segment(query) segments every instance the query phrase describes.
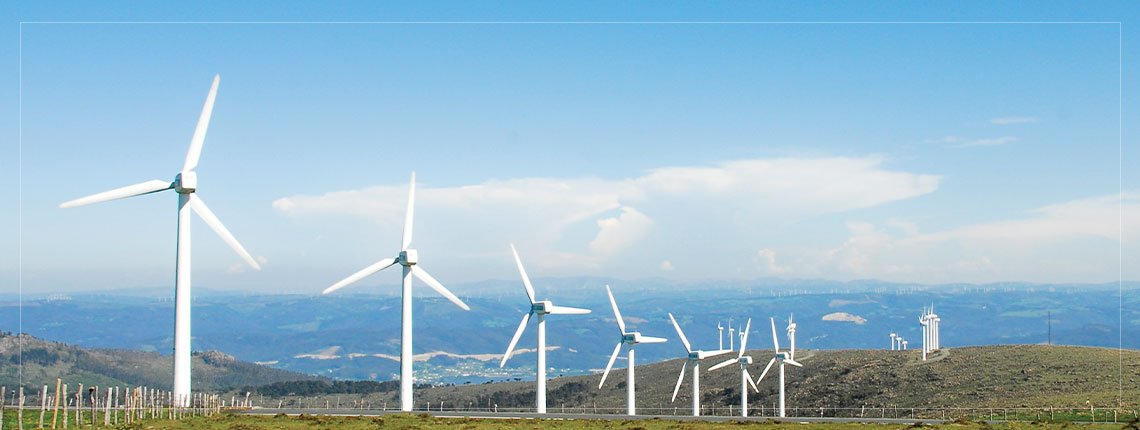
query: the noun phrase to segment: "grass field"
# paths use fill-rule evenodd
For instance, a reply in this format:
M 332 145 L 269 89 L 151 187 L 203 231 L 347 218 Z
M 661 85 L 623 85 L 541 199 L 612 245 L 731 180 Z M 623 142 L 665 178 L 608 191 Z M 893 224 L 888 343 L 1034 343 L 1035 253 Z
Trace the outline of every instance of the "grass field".
M 920 424 L 805 423 L 766 421 L 741 422 L 737 421 L 716 422 L 663 420 L 659 419 L 609 420 L 507 419 L 440 418 L 424 414 L 393 414 L 375 417 L 317 416 L 310 415 L 288 416 L 281 414 L 274 416 L 237 415 L 225 413 L 209 417 L 191 417 L 176 421 L 151 419 L 109 427 L 85 425 L 77 427 L 72 420 L 68 428 L 94 429 L 181 430 L 197 429 L 220 430 L 256 430 L 265 429 L 300 430 L 331 429 L 356 430 L 385 428 L 413 430 L 431 428 L 466 430 L 499 430 L 528 429 L 559 430 L 585 429 L 626 430 L 702 430 L 731 429 L 743 426 L 757 426 L 770 430 L 907 430 L 919 428 L 933 430 L 1024 430 L 1047 429 L 1092 430 L 1140 430 L 1136 422 L 1119 423 L 1076 424 L 1069 422 L 1016 422 L 991 424 L 961 420 L 942 424 Z M 24 429 L 38 429 L 38 412 L 25 411 Z M 17 430 L 15 413 L 8 410 L 4 417 L 2 429 Z M 46 428 L 51 428 L 50 412 L 46 421 Z M 55 428 L 62 429 L 62 418 Z

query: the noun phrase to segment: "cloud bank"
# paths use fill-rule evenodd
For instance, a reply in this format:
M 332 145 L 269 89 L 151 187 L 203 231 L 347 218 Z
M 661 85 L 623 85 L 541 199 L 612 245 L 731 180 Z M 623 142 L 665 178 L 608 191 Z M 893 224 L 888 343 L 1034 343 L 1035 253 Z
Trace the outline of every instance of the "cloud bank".
M 449 236 L 448 247 L 457 254 L 500 253 L 508 240 L 516 242 L 528 265 L 597 270 L 612 268 L 608 259 L 653 253 L 656 257 L 646 264 L 646 273 L 673 270 L 674 263 L 662 264 L 663 260 L 678 262 L 711 243 L 704 239 L 695 243 L 675 236 L 684 233 L 699 239 L 744 224 L 793 222 L 823 215 L 870 207 L 931 193 L 939 187 L 939 176 L 886 169 L 882 157 L 828 157 L 824 158 L 781 158 L 734 160 L 711 166 L 675 166 L 652 169 L 633 177 L 614 179 L 537 177 L 486 181 L 471 185 L 433 187 L 428 183 L 418 184 L 416 198 L 417 236 L 422 223 L 433 223 L 437 234 Z M 341 216 L 365 220 L 378 226 L 386 237 L 397 238 L 402 225 L 407 183 L 280 198 L 272 203 L 276 211 L 301 222 L 326 222 Z M 672 258 L 660 248 L 683 241 L 694 249 L 674 249 Z M 775 273 L 784 269 L 773 262 L 769 268 Z

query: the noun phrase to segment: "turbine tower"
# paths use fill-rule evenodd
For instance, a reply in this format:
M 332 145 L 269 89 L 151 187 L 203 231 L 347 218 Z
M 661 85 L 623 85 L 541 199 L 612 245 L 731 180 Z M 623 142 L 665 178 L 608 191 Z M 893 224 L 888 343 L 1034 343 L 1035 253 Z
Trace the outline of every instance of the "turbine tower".
M 700 395 L 699 374 L 700 360 L 706 358 L 724 354 L 732 351 L 730 350 L 720 349 L 713 351 L 693 350 L 689 342 L 670 312 L 669 317 L 680 339 L 688 354 L 687 358 L 682 367 L 672 398 L 671 402 L 675 401 L 684 378 L 687 368 L 691 366 L 693 369 L 693 387 L 692 410 L 693 416 L 700 416 Z
M 178 203 L 176 244 L 175 317 L 173 359 L 173 394 L 176 404 L 188 405 L 191 394 L 191 260 L 190 212 L 195 212 L 234 250 L 254 269 L 260 270 L 260 266 L 196 194 L 196 174 L 194 170 L 198 164 L 221 76 L 215 75 L 190 143 L 189 149 L 182 168 L 172 182 L 153 180 L 75 199 L 61 204 L 59 208 L 67 208 L 163 191 L 173 189 L 178 193 Z
M 794 314 L 790 314 L 788 322 L 787 330 L 787 334 L 790 340 L 790 356 L 794 361 L 796 348 L 795 339 L 795 332 L 797 325 L 793 321 Z
M 740 364 L 741 374 L 741 409 L 742 417 L 748 417 L 747 397 L 749 385 L 759 394 L 759 391 L 756 385 L 752 380 L 747 368 L 753 361 L 752 356 L 745 356 L 747 335 L 750 330 L 750 317 L 746 325 L 744 338 L 742 340 L 741 348 L 736 359 L 730 359 L 713 366 L 709 370 L 710 372 L 730 365 L 736 363 Z
M 723 350 L 723 331 L 724 327 L 721 324 L 719 320 L 717 325 L 718 331 L 718 343 L 719 341 L 718 348 L 719 350 Z
M 774 318 L 771 318 L 771 322 L 773 342 L 775 353 L 774 357 L 769 361 L 757 382 L 761 382 L 773 365 L 779 362 L 779 417 L 786 417 L 785 402 L 785 369 L 784 365 L 788 364 L 802 368 L 803 366 L 792 358 L 788 353 L 783 353 L 779 351 L 779 345 L 774 322 Z
M 930 319 L 932 326 L 933 350 L 937 350 L 940 349 L 940 324 L 941 318 L 934 312 L 933 303 L 930 309 Z
M 411 412 L 414 404 L 412 389 L 413 385 L 412 310 L 412 275 L 416 277 L 440 294 L 464 310 L 471 310 L 468 306 L 418 265 L 418 251 L 410 248 L 412 239 L 415 186 L 415 175 L 413 171 L 411 178 L 407 208 L 400 251 L 397 257 L 383 259 L 355 273 L 325 289 L 321 294 L 328 294 L 393 265 L 398 264 L 402 265 L 402 290 L 401 343 L 400 366 L 400 399 L 401 411 Z
M 732 325 L 732 320 L 733 319 L 729 318 L 728 326 L 729 334 L 730 346 L 729 350 L 735 349 L 734 344 L 734 334 L 736 330 L 735 329 Z
M 530 311 L 525 315 L 512 338 L 500 364 L 500 369 L 505 365 L 532 315 L 537 316 L 537 345 L 536 412 L 540 414 L 546 414 L 546 341 L 545 316 L 549 314 L 553 315 L 560 314 L 588 314 L 591 310 L 554 305 L 550 300 L 536 301 L 533 287 L 524 269 L 513 242 L 510 246 L 520 273 L 526 293 L 530 302 Z
M 639 332 L 627 332 L 625 325 L 609 285 L 606 285 L 606 291 L 617 322 L 620 334 L 620 339 L 615 348 L 599 383 L 599 389 L 602 387 L 623 345 L 628 345 L 628 370 L 627 393 L 627 414 L 631 416 L 636 415 L 635 398 L 635 345 L 641 343 L 663 343 L 668 339 L 658 337 L 644 336 Z

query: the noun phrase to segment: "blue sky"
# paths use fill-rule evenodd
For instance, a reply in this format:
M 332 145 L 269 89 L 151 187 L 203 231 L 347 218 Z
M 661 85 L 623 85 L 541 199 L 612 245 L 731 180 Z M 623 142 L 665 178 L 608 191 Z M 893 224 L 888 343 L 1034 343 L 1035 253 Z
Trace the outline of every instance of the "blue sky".
M 549 10 L 513 3 L 493 12 L 467 3 L 431 3 L 408 7 L 347 2 L 319 10 L 301 4 L 276 10 L 215 4 L 91 8 L 88 3 L 19 4 L 5 16 L 6 66 L 4 96 L 12 102 L 22 89 L 22 148 L 14 138 L 2 159 L 5 183 L 0 198 L 15 203 L 0 214 L 7 239 L 22 233 L 23 254 L 12 244 L 0 249 L 3 291 L 14 291 L 18 257 L 22 257 L 25 292 L 169 285 L 172 278 L 176 197 L 168 193 L 63 210 L 55 205 L 75 197 L 177 173 L 212 76 L 222 75 L 218 98 L 198 172 L 201 196 L 251 253 L 265 261 L 263 272 L 250 272 L 202 222 L 194 225 L 194 285 L 233 290 L 314 292 L 397 249 L 408 177 L 415 169 L 419 182 L 415 243 L 424 265 L 447 284 L 516 277 L 506 244 L 514 240 L 534 276 L 662 277 L 675 280 L 781 278 L 880 279 L 902 282 L 1102 282 L 1118 280 L 1119 218 L 1124 217 L 1124 260 L 1139 258 L 1140 182 L 1128 173 L 1136 147 L 1120 137 L 1120 94 L 1127 103 L 1131 82 L 1120 86 L 1120 41 L 1135 40 L 1128 3 L 1054 3 L 1046 10 L 1015 1 L 981 9 L 961 3 L 925 3 L 911 10 L 888 3 L 728 3 L 697 9 L 684 5 L 580 3 Z M 31 21 L 1125 21 L 1106 24 L 22 24 Z M 6 103 L 2 125 L 16 137 L 19 103 Z M 1125 263 L 1124 278 L 1138 279 L 1140 268 Z M 383 274 L 368 283 L 395 283 L 396 275 Z M 1132 69 L 1124 49 L 1124 77 Z

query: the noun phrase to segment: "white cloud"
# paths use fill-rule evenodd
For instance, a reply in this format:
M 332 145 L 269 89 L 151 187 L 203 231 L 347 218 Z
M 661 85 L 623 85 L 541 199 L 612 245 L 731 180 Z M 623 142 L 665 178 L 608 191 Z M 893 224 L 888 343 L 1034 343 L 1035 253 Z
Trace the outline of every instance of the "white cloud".
M 923 143 L 932 144 L 941 144 L 950 147 L 956 148 L 982 146 L 995 146 L 1015 142 L 1020 139 L 1016 137 L 1010 136 L 991 138 L 968 138 L 956 136 L 946 136 L 941 138 L 928 140 Z
M 597 220 L 599 231 L 597 235 L 589 244 L 589 248 L 596 253 L 604 255 L 613 254 L 627 248 L 644 237 L 653 224 L 653 220 L 635 209 L 628 207 L 621 207 L 622 213 L 619 217 L 606 218 Z
M 859 209 L 931 193 L 939 187 L 940 177 L 885 169 L 883 157 L 834 157 L 826 158 L 783 158 L 736 160 L 712 166 L 663 167 L 625 179 L 573 178 L 525 178 L 487 181 L 474 185 L 434 187 L 427 183 L 417 184 L 416 205 L 417 240 L 427 240 L 420 227 L 431 223 L 430 234 L 447 238 L 446 249 L 457 258 L 483 258 L 506 248 L 505 243 L 514 240 L 528 265 L 550 268 L 601 270 L 608 267 L 608 256 L 643 256 L 653 259 L 637 263 L 654 269 L 666 251 L 662 246 L 685 246 L 684 252 L 722 251 L 706 239 L 695 242 L 675 236 L 707 237 L 731 230 L 731 226 L 787 223 L 827 214 Z M 317 230 L 346 216 L 377 224 L 385 237 L 398 238 L 406 203 L 407 185 L 399 184 L 280 198 L 273 202 L 274 209 L 300 222 L 311 222 Z M 670 236 L 674 242 L 662 241 L 662 236 Z
M 807 276 L 821 276 L 842 279 L 879 279 L 906 282 L 984 282 L 1007 281 L 1050 282 L 1101 282 L 1116 280 L 1122 221 L 1125 247 L 1131 249 L 1140 238 L 1140 192 L 1127 192 L 1120 196 L 1110 195 L 1082 199 L 1041 207 L 1027 212 L 1025 217 L 972 224 L 939 232 L 919 234 L 916 227 L 901 238 L 866 222 L 848 222 L 849 238 L 837 248 L 818 250 L 797 250 L 798 265 L 811 269 Z M 1125 278 L 1137 276 L 1126 269 Z
M 781 266 L 776 263 L 776 257 L 775 252 L 770 249 L 762 249 L 757 252 L 756 261 L 760 263 L 763 272 L 767 274 L 774 275 L 784 274 L 792 271 L 792 268 L 785 266 Z
M 1004 125 L 1024 123 L 1031 123 L 1039 121 L 1034 117 L 1000 117 L 998 118 L 994 118 L 990 120 L 990 123 L 998 125 Z
M 1006 137 L 988 138 L 976 139 L 963 142 L 953 146 L 958 147 L 965 147 L 988 146 L 996 146 L 1014 142 L 1020 140 L 1016 137 L 1010 136 L 1004 136 Z

